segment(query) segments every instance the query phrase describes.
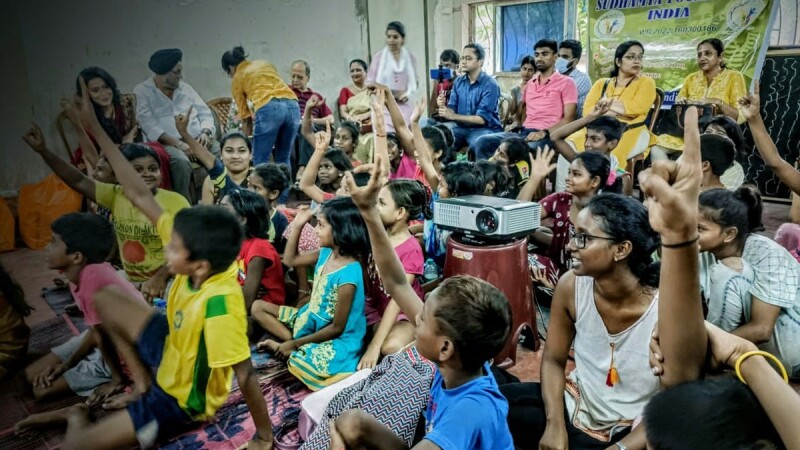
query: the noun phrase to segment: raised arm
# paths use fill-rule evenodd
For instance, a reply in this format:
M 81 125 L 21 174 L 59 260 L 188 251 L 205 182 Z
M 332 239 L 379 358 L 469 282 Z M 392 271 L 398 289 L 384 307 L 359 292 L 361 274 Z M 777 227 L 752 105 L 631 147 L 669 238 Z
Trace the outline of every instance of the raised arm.
M 91 132 L 116 175 L 118 181 L 123 188 L 125 196 L 155 225 L 163 211 L 155 200 L 153 194 L 131 164 L 122 154 L 116 144 L 112 142 L 100 125 L 96 118 L 85 82 L 81 77 L 80 81 L 82 94 L 81 103 L 81 114 L 83 122 L 89 125 Z
M 785 383 L 778 373 L 763 356 L 757 355 L 746 358 L 740 365 L 742 377 L 752 391 L 767 414 L 781 438 L 782 442 L 787 449 L 800 449 L 800 435 L 797 431 L 797 418 L 800 414 L 800 397 L 789 384 Z M 709 346 L 714 360 L 727 366 L 733 368 L 744 353 L 759 350 L 754 344 L 726 332 L 708 323 Z
M 86 163 L 93 168 L 96 167 L 99 156 L 97 150 L 80 121 L 80 114 L 77 108 L 75 99 L 61 99 L 62 110 L 72 125 L 78 135 L 79 145 L 82 151 Z
M 314 265 L 317 261 L 319 256 L 319 251 L 302 254 L 298 254 L 298 243 L 304 226 L 309 223 L 313 215 L 310 209 L 300 209 L 292 223 L 292 230 L 288 237 L 283 257 L 283 263 L 290 267 L 296 267 L 300 266 L 305 267 Z
M 408 126 L 391 91 L 385 85 L 374 84 L 369 87 L 369 89 L 374 90 L 380 89 L 384 92 L 386 108 L 388 109 L 394 128 L 402 149 L 411 154 L 414 150 L 413 135 Z
M 188 154 L 193 157 L 208 170 L 212 170 L 218 158 L 206 148 L 206 146 L 200 144 L 188 131 L 188 127 L 194 106 L 190 106 L 189 110 L 184 114 L 175 115 L 175 125 L 182 139 L 189 147 Z
M 664 363 L 661 384 L 666 387 L 697 379 L 701 376 L 707 348 L 707 337 L 700 295 L 699 276 L 697 217 L 701 175 L 700 139 L 697 108 L 689 108 L 686 112 L 683 156 L 678 162 L 660 161 L 640 175 L 642 189 L 650 199 L 648 208 L 651 227 L 661 235 L 662 247 L 658 313 L 659 319 L 657 327 Z
M 28 146 L 42 157 L 45 162 L 58 177 L 72 189 L 78 192 L 95 203 L 96 201 L 96 182 L 84 174 L 71 164 L 57 156 L 47 149 L 44 137 L 42 131 L 36 124 L 32 124 L 32 126 L 22 137 Z
M 376 161 L 373 167 L 369 165 L 360 166 L 355 170 L 362 171 L 372 171 L 369 183 L 361 188 L 357 187 L 351 172 L 346 173 L 344 182 L 347 189 L 365 221 L 369 234 L 373 256 L 384 287 L 389 295 L 395 300 L 412 324 L 416 324 L 416 318 L 422 309 L 422 302 L 409 283 L 404 269 L 397 255 L 386 231 L 377 209 L 377 197 L 384 179 L 388 173 L 384 167 L 382 156 L 376 156 Z
M 321 100 L 317 95 L 312 95 L 306 103 L 301 124 L 301 133 L 303 137 L 310 145 L 314 146 L 316 142 L 313 125 L 312 114 L 314 108 L 318 105 Z
M 325 192 L 315 184 L 319 167 L 326 151 L 328 148 L 328 144 L 330 137 L 330 124 L 326 124 L 326 130 L 317 134 L 315 137 L 314 152 L 308 162 L 300 180 L 300 188 L 310 199 L 318 203 L 322 203 L 325 199 Z
M 419 123 L 419 118 L 424 110 L 424 102 L 421 100 L 417 105 L 412 115 L 411 128 L 414 139 L 415 155 L 417 163 L 422 170 L 425 177 L 432 191 L 438 190 L 439 180 L 438 174 L 433 164 L 431 152 L 427 143 L 421 131 Z
M 782 158 L 769 134 L 760 112 L 760 105 L 759 86 L 756 82 L 754 93 L 745 96 L 739 100 L 742 113 L 745 117 L 752 133 L 756 148 L 767 166 L 771 168 L 782 182 L 788 186 L 793 193 L 800 195 L 800 173 L 788 162 Z
M 517 200 L 524 201 L 531 201 L 538 190 L 542 181 L 557 168 L 557 164 L 551 162 L 556 154 L 546 145 L 544 149 L 537 148 L 535 157 L 529 153 L 531 175 L 530 176 L 518 193 Z
M 376 89 L 371 104 L 373 120 L 374 148 L 374 164 L 380 162 L 384 167 L 380 168 L 388 175 L 390 172 L 390 162 L 388 154 L 388 148 L 385 118 L 383 114 L 383 106 L 385 102 L 386 93 L 382 90 Z
M 556 152 L 558 153 L 570 162 L 577 156 L 577 152 L 565 141 L 566 138 L 576 132 L 586 127 L 587 125 L 603 115 L 608 111 L 609 102 L 601 99 L 597 103 L 591 113 L 581 118 L 559 126 L 550 133 L 550 138 L 554 145 Z

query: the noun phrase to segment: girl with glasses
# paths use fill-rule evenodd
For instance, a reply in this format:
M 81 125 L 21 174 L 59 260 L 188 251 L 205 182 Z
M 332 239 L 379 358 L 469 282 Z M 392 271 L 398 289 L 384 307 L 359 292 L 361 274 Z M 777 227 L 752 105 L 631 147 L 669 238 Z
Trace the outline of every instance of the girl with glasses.
M 577 155 L 571 163 L 566 182 L 566 192 L 558 192 L 547 196 L 540 201 L 542 208 L 541 215 L 542 219 L 549 218 L 553 221 L 551 232 L 537 231 L 532 238 L 537 244 L 546 249 L 545 255 L 531 255 L 537 263 L 532 263 L 532 274 L 535 282 L 537 303 L 545 308 L 550 306 L 554 288 L 560 276 L 568 270 L 570 265 L 570 257 L 568 243 L 574 230 L 574 221 L 578 214 L 591 199 L 603 192 L 621 193 L 622 181 L 616 175 L 616 171 L 609 157 L 599 152 L 586 151 Z M 518 199 L 525 201 L 531 200 L 542 179 L 548 175 L 541 170 L 547 167 L 536 160 L 533 160 L 530 178 L 520 192 Z
M 499 387 L 509 402 L 508 423 L 517 448 L 563 448 L 604 449 L 624 439 L 619 448 L 637 448 L 636 443 L 644 443 L 643 433 L 632 430 L 633 420 L 640 415 L 648 400 L 659 391 L 659 380 L 650 372 L 648 352 L 649 339 L 658 319 L 659 264 L 653 261 L 652 255 L 661 243 L 650 225 L 644 205 L 629 197 L 603 193 L 592 198 L 574 218 L 575 233 L 567 245 L 573 268 L 560 279 L 554 294 L 549 328 L 541 368 L 541 383 L 511 383 Z M 564 373 L 571 348 L 573 348 L 576 367 L 565 380 Z

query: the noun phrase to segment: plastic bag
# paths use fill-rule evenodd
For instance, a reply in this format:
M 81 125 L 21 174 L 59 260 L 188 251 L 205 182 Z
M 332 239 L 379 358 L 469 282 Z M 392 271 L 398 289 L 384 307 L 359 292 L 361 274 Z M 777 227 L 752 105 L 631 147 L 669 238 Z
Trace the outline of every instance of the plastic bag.
M 51 174 L 39 183 L 31 185 L 25 185 L 20 189 L 19 202 L 19 221 L 20 233 L 25 244 L 34 249 L 41 249 L 48 245 L 51 238 L 51 231 L 50 226 L 56 219 L 65 214 L 81 210 L 82 196 L 71 189 L 55 175 Z
M 15 248 L 15 219 L 9 207 L 3 198 L 0 196 L 0 252 L 10 251 Z

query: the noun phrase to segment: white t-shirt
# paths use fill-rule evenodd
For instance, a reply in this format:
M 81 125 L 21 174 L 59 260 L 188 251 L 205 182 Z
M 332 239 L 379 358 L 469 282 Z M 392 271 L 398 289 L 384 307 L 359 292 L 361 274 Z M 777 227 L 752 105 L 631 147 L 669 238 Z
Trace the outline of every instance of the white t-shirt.
M 702 252 L 700 256 L 700 283 L 704 298 L 708 307 L 707 321 L 729 332 L 750 321 L 751 299 L 750 291 L 754 282 L 755 274 L 751 266 L 743 260 L 741 271 L 737 271 L 717 260 L 711 252 Z
M 799 294 L 800 264 L 787 250 L 769 238 L 756 234 L 750 234 L 747 239 L 742 258 L 754 268 L 755 280 L 750 292 L 753 296 L 764 302 L 781 308 L 781 312 L 776 322 L 772 338 L 759 347 L 763 350 L 771 352 L 781 360 L 791 375 L 800 376 L 800 300 Z

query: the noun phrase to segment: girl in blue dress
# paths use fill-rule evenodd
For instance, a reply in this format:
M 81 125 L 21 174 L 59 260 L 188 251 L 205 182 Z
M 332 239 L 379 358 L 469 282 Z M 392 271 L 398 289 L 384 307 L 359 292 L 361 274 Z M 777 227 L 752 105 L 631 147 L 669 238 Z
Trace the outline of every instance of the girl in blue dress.
M 289 371 L 313 390 L 319 390 L 344 378 L 355 372 L 362 353 L 366 327 L 364 310 L 365 298 L 363 269 L 370 247 L 367 231 L 359 212 L 349 197 L 340 197 L 323 202 L 317 217 L 316 232 L 320 242 L 320 251 L 298 255 L 297 246 L 303 226 L 312 219 L 312 212 L 303 209 L 294 219 L 297 223 L 288 239 L 283 262 L 289 266 L 310 266 L 316 264 L 313 288 L 309 302 L 298 307 L 265 305 L 269 308 L 259 322 L 276 340 L 269 339 L 259 343 L 259 347 L 287 359 Z

